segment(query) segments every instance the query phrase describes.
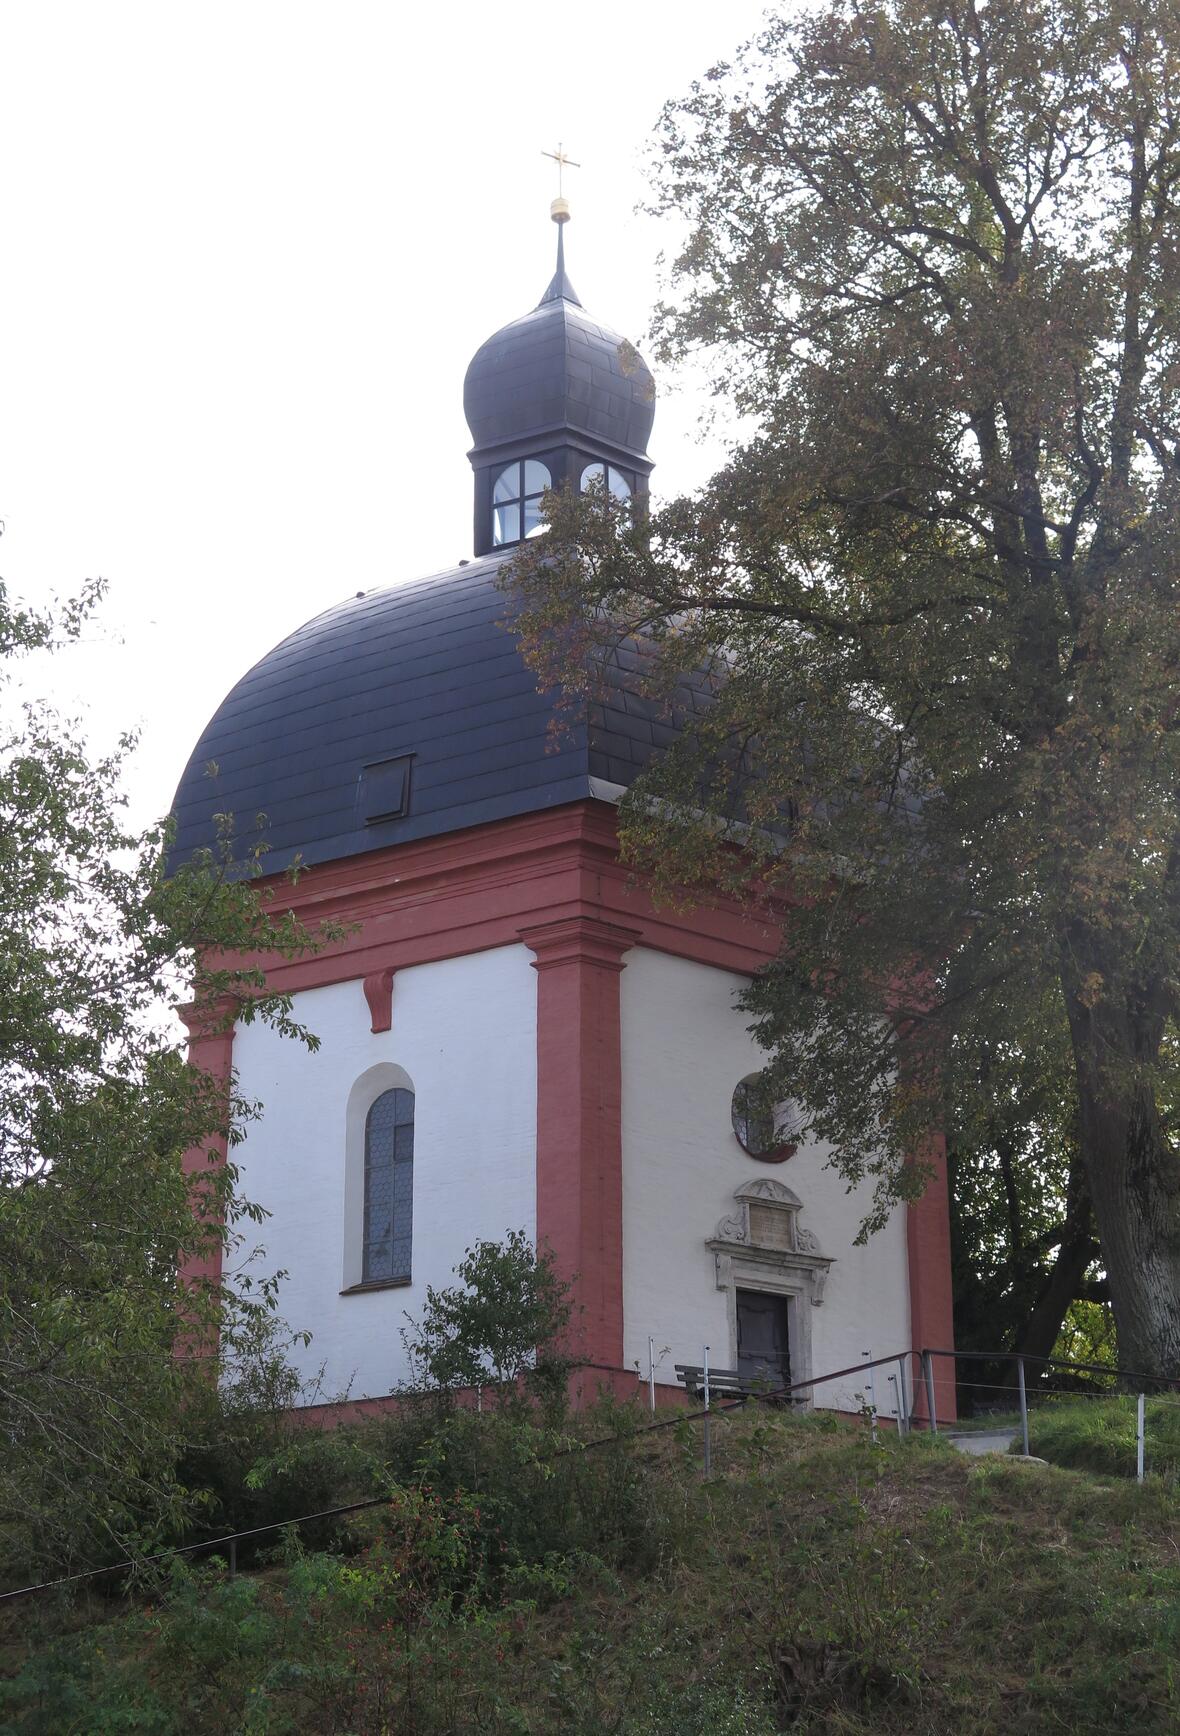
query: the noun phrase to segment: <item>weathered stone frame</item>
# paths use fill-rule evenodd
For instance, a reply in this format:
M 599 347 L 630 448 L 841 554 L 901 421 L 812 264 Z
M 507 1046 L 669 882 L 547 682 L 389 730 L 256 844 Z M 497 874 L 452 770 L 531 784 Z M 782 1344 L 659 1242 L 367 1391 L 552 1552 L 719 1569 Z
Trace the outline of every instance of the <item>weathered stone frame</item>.
M 806 1381 L 812 1377 L 811 1308 L 822 1305 L 826 1280 L 834 1259 L 823 1255 L 815 1234 L 798 1223 L 802 1202 L 786 1184 L 767 1178 L 746 1183 L 735 1191 L 736 1210 L 722 1219 L 706 1244 L 714 1256 L 717 1289 L 726 1293 L 731 1368 L 737 1366 L 737 1291 L 742 1288 L 787 1297 L 792 1382 Z M 800 1403 L 811 1404 L 811 1393 L 800 1394 Z

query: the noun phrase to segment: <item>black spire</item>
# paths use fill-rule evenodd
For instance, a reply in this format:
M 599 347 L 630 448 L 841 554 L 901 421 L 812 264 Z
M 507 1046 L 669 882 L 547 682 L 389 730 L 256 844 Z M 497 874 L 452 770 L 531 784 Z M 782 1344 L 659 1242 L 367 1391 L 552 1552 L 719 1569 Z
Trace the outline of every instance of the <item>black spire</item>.
M 564 300 L 576 306 L 582 306 L 579 298 L 566 273 L 564 257 L 564 221 L 558 220 L 556 271 L 538 306 L 542 307 L 548 304 Z

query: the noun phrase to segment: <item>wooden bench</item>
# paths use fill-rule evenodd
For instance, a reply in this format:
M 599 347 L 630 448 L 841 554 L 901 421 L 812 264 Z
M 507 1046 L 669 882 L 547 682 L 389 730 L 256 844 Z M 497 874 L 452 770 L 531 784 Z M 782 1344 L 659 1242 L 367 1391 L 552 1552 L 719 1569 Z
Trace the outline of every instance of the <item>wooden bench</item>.
M 745 1400 L 752 1397 L 756 1398 L 776 1392 L 777 1388 L 771 1377 L 748 1377 L 735 1370 L 709 1367 L 708 1378 L 710 1403 L 714 1400 Z M 683 1384 L 688 1391 L 703 1401 L 705 1386 L 703 1365 L 686 1365 L 676 1364 L 675 1369 L 678 1383 Z

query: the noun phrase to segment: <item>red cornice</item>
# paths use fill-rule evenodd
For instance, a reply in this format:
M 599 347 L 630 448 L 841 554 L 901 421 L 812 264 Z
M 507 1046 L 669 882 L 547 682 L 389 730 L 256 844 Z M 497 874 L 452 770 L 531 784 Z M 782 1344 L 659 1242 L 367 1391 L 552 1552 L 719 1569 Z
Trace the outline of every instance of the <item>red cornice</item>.
M 778 928 L 726 902 L 685 912 L 657 908 L 619 862 L 616 817 L 610 804 L 589 800 L 432 839 L 388 848 L 307 870 L 294 886 L 280 875 L 258 883 L 273 913 L 289 909 L 310 928 L 321 922 L 341 923 L 348 932 L 316 955 L 289 961 L 258 956 L 241 962 L 266 965 L 270 987 L 287 993 L 519 942 L 524 930 L 592 916 L 635 932 L 635 944 L 749 975 L 776 954 Z

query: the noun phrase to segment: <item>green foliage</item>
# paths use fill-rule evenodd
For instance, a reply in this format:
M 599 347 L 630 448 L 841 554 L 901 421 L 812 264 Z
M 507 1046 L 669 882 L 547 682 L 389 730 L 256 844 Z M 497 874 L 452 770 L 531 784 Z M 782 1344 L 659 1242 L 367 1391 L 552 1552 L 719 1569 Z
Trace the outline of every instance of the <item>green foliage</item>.
M 231 1152 L 256 1108 L 184 1062 L 176 1013 L 186 996 L 196 995 L 207 1026 L 257 1016 L 314 1045 L 292 1020 L 287 1000 L 266 994 L 259 968 L 233 969 L 229 956 L 295 955 L 317 943 L 248 884 L 261 850 L 236 864 L 228 818 L 224 855 L 166 874 L 167 829 L 131 837 L 120 819 L 119 773 L 127 741 L 108 759 L 91 760 L 77 731 L 42 705 L 12 705 L 8 667 L 0 667 L 0 933 L 0 1439 L 0 1581 L 91 1564 L 151 1545 L 181 1522 L 186 1495 L 175 1474 L 190 1375 L 176 1354 L 182 1332 L 195 1340 L 218 1330 L 227 1353 L 275 1311 L 277 1274 L 235 1270 L 241 1222 L 263 1215 L 238 1196 Z M 0 585 L 0 653 L 53 652 L 79 632 L 99 593 L 94 586 L 56 620 L 16 608 Z M 200 1262 L 219 1252 L 229 1283 L 197 1286 L 180 1306 L 177 1257 Z
M 389 1505 L 358 1523 L 347 1555 L 307 1552 L 291 1537 L 266 1570 L 229 1580 L 222 1565 L 177 1570 L 153 1602 L 33 1643 L 29 1610 L 7 1636 L 10 1671 L 0 1682 L 0 1723 L 20 1736 L 142 1729 L 169 1735 L 195 1729 L 417 1736 L 547 1736 L 556 1729 L 574 1736 L 765 1736 L 782 1729 L 906 1736 L 1031 1736 L 1040 1730 L 1170 1732 L 1180 1713 L 1174 1658 L 1180 1631 L 1177 1493 L 1166 1484 L 1104 1486 L 1075 1473 L 965 1458 L 928 1436 L 873 1445 L 856 1425 L 762 1413 L 737 1417 L 716 1432 L 716 1475 L 707 1482 L 657 1435 L 620 1438 L 617 1450 L 640 1465 L 654 1552 L 616 1538 L 614 1563 L 575 1551 L 497 1564 L 503 1508 L 477 1491 L 442 1486 L 433 1471 L 389 1485 Z M 467 1416 L 490 1457 L 506 1456 L 496 1487 L 509 1491 L 505 1430 L 527 1428 L 520 1416 Z M 531 1507 L 537 1485 L 526 1475 L 517 1505 Z
M 186 1543 L 301 1517 L 377 1493 L 381 1485 L 366 1431 L 325 1428 L 291 1410 L 301 1399 L 300 1382 L 286 1361 L 282 1330 L 264 1321 L 254 1328 L 249 1345 L 238 1344 L 232 1356 L 222 1356 L 220 1382 L 198 1377 L 187 1390 L 182 1447 L 175 1474 L 186 1495 L 184 1522 L 176 1537 Z M 301 1532 L 307 1542 L 326 1543 L 341 1532 L 338 1522 L 324 1521 Z M 250 1540 L 241 1546 L 242 1560 L 274 1548 L 274 1534 Z
M 411 1387 L 419 1392 L 434 1391 L 447 1396 L 464 1389 L 473 1393 L 486 1388 L 495 1402 L 505 1403 L 515 1391 L 521 1396 L 561 1398 L 572 1363 L 567 1342 L 573 1310 L 570 1286 L 559 1277 L 547 1251 L 536 1251 L 523 1231 L 510 1231 L 502 1242 L 479 1240 L 454 1270 L 461 1284 L 437 1290 L 428 1285 L 422 1317 L 402 1334 L 412 1369 Z
M 958 1056 L 960 1095 L 948 1149 L 955 1298 L 955 1342 L 959 1349 L 985 1351 L 1024 1349 L 1034 1355 L 1050 1355 L 1070 1304 L 1085 1292 L 1089 1304 L 1101 1313 L 1101 1291 L 1093 1270 L 1099 1251 L 1079 1147 L 1077 1099 L 1064 1020 L 1056 996 L 1051 994 L 1024 1031 L 1013 1030 L 985 1051 Z
M 1116 1336 L 1110 1311 L 1106 1306 L 1087 1299 L 1079 1299 L 1070 1304 L 1066 1312 L 1053 1355 L 1062 1359 L 1099 1365 L 1115 1370 L 1118 1363 Z
M 632 1451 L 637 1416 L 604 1400 L 581 1414 L 576 1431 L 568 1417 L 561 1426 L 544 1426 L 521 1409 L 480 1414 L 456 1409 L 417 1451 L 414 1472 L 433 1489 L 453 1495 L 471 1493 L 494 1522 L 494 1542 L 488 1560 L 489 1571 L 498 1574 L 566 1558 L 596 1559 L 613 1566 L 651 1564 L 660 1546 L 648 1508 L 648 1481 L 643 1464 Z M 410 1474 L 396 1448 L 391 1461 L 396 1474 Z M 586 1439 L 606 1443 L 583 1451 Z
M 1101 1398 L 1045 1400 L 1032 1407 L 1029 1420 L 1030 1452 L 1055 1464 L 1121 1478 L 1137 1476 L 1136 1396 L 1127 1393 Z M 1180 1397 L 1148 1398 L 1145 1411 L 1145 1469 L 1153 1475 L 1180 1481 Z
M 1030 1051 L 1065 1109 L 1071 1097 L 1126 1361 L 1180 1373 L 1180 1164 L 1175 1131 L 1180 925 L 1180 745 L 1174 694 L 1180 635 L 1176 526 L 1180 499 L 1180 84 L 1178 0 L 1009 0 L 952 8 L 926 0 L 835 0 L 781 19 L 665 109 L 655 151 L 654 200 L 678 233 L 656 331 L 666 361 L 701 352 L 746 434 L 725 467 L 699 495 L 658 507 L 641 521 L 571 495 L 549 499 L 550 533 L 523 546 L 513 567 L 530 653 L 543 681 L 592 701 L 604 662 L 625 641 L 640 649 L 616 670 L 690 726 L 620 806 L 626 850 L 666 896 L 733 894 L 758 907 L 788 898 L 787 945 L 742 999 L 767 1053 L 767 1089 L 798 1104 L 849 1180 L 875 1184 L 867 1230 L 921 1186 L 923 1139 L 932 1125 L 973 1150 L 1004 1111 L 1011 1079 L 985 1086 L 989 1054 Z

